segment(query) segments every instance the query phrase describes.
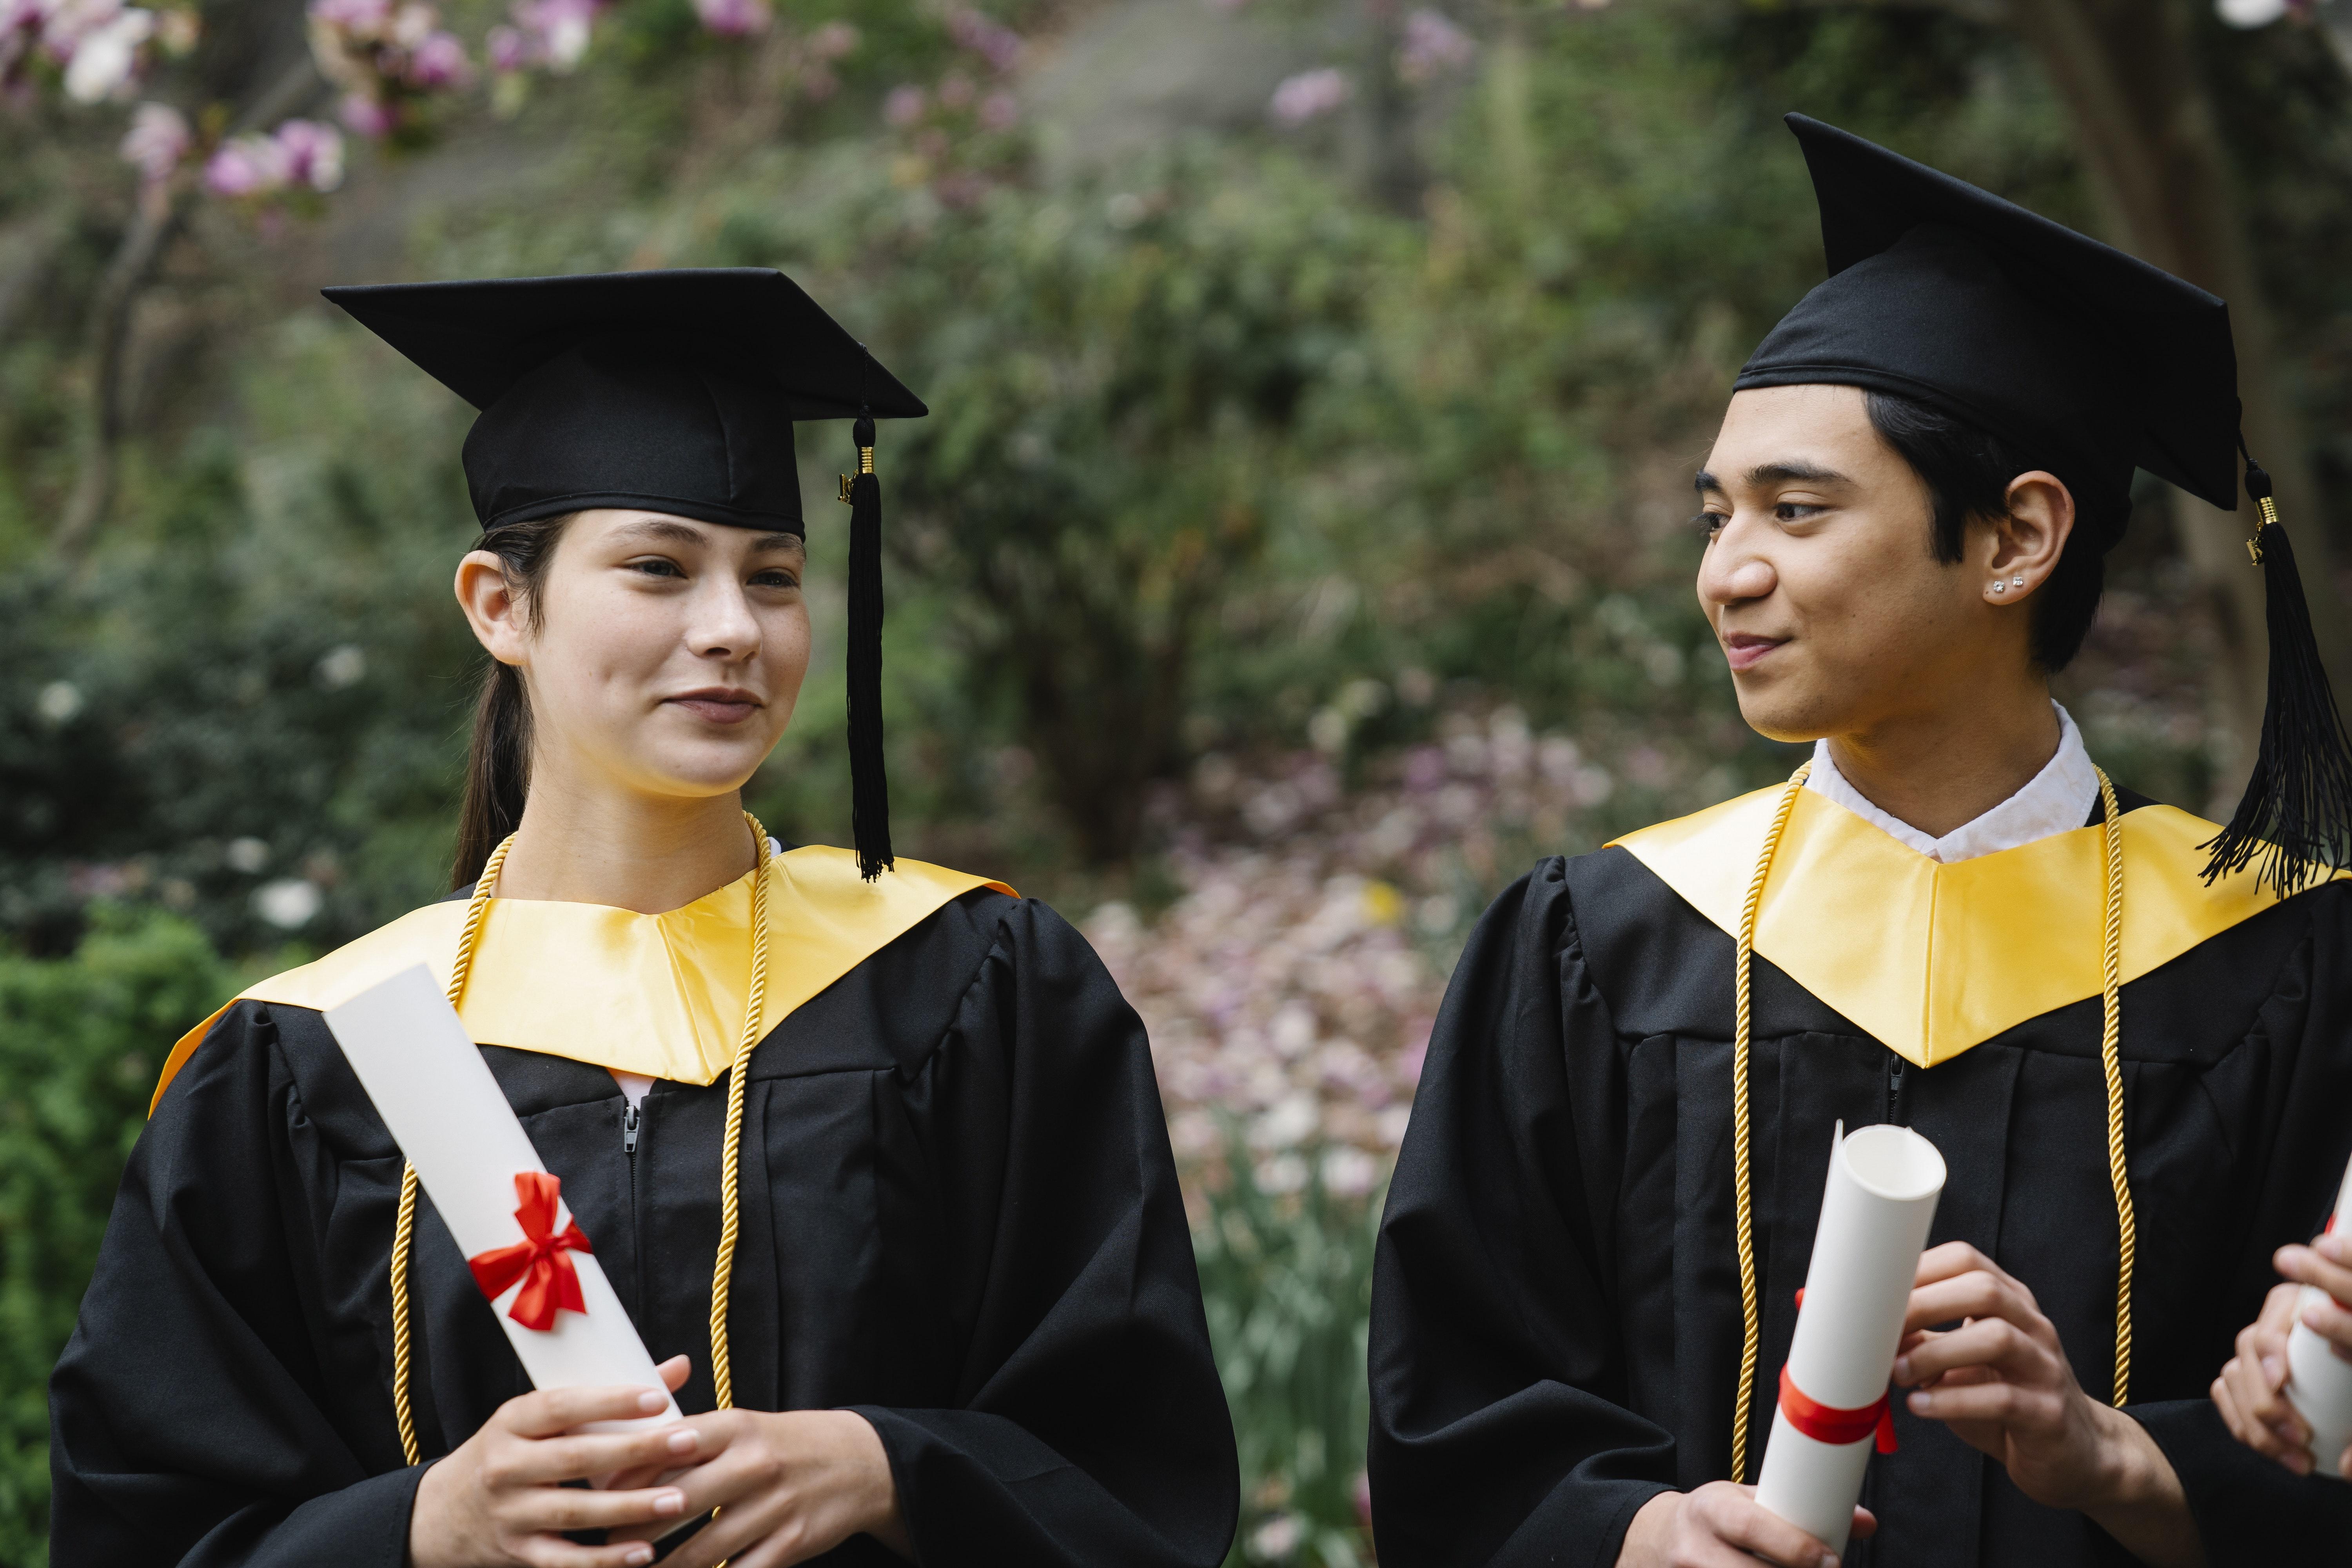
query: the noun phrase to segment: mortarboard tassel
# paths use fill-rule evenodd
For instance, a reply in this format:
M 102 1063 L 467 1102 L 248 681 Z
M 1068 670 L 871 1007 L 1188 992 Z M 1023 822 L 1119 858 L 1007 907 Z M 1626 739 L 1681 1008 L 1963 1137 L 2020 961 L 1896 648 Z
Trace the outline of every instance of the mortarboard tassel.
M 854 427 L 854 440 L 859 454 L 859 471 L 854 479 L 844 476 L 842 497 L 852 508 L 847 590 L 847 692 L 854 840 L 862 877 L 870 881 L 893 866 L 884 755 L 881 687 L 883 606 L 879 486 L 874 465 L 875 424 L 870 415 L 861 415 Z
M 2268 884 L 2283 897 L 2299 889 L 2315 867 L 2344 865 L 2352 838 L 2352 749 L 2318 652 L 2291 543 L 2278 519 L 2270 476 L 2248 453 L 2244 484 L 2259 512 L 2248 552 L 2264 571 L 2269 651 L 2267 692 L 2256 764 L 2237 810 L 2223 831 L 2203 847 L 2212 850 L 2204 876 L 2208 882 L 2259 858 L 2258 886 Z

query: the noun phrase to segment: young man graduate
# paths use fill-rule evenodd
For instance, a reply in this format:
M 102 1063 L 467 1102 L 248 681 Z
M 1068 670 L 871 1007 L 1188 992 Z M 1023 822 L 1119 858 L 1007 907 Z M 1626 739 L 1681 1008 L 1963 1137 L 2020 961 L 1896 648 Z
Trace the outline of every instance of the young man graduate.
M 1822 1565 L 1826 1549 L 1752 1501 L 1836 1124 L 1909 1123 L 1937 1145 L 1949 1171 L 1894 1374 L 1895 1450 L 1873 1460 L 1848 1562 L 1921 1567 L 2339 1561 L 2352 1489 L 2292 1475 L 2231 1442 L 2206 1391 L 2271 1282 L 2270 1250 L 2316 1227 L 2352 1145 L 2352 1002 L 2334 977 L 2352 954 L 2352 890 L 2332 878 L 2352 813 L 2352 767 L 2263 474 L 2248 460 L 2252 546 L 2270 589 L 2272 682 L 2254 782 L 2226 830 L 2112 786 L 2047 687 L 2084 637 L 2140 467 L 2226 509 L 2239 494 L 2234 361 L 2223 301 L 1981 191 L 1795 115 L 1821 205 L 1831 275 L 1769 335 L 1744 369 L 1698 485 L 1707 541 L 1697 584 L 1752 727 L 1815 750 L 1792 780 L 1574 858 L 1544 860 L 1487 910 L 1458 968 L 1436 1031 L 1380 1235 L 1370 1345 L 1372 1508 L 1383 1564 Z

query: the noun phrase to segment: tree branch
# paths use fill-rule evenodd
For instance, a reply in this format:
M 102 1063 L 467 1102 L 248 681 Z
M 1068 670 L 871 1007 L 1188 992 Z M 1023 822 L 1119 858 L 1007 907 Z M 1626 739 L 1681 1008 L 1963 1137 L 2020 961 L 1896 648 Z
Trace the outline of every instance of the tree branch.
M 90 386 L 79 471 L 51 545 L 68 563 L 81 558 L 110 506 L 116 487 L 117 457 L 125 422 L 121 384 L 132 313 L 168 246 L 186 222 L 195 188 L 185 182 L 146 191 L 103 276 L 93 302 L 88 332 Z M 302 108 L 327 86 L 308 54 L 281 74 L 238 115 L 229 130 L 232 135 L 256 131 Z

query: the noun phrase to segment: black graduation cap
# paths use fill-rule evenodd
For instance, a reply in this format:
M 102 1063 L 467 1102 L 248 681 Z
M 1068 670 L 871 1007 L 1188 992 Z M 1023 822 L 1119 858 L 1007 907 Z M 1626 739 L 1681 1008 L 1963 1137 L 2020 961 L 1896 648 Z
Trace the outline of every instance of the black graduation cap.
M 463 460 L 472 501 L 484 531 L 589 508 L 625 507 L 663 511 L 724 525 L 804 534 L 793 433 L 793 420 L 854 417 L 860 471 L 843 489 L 852 507 L 847 660 L 854 831 L 862 870 L 870 879 L 891 864 L 880 704 L 881 592 L 878 480 L 873 469 L 874 419 L 923 416 L 927 407 L 788 278 L 770 268 L 718 268 L 328 288 L 323 294 L 480 411 L 465 444 Z
M 2241 436 L 2233 345 L 2224 300 L 2158 268 L 1950 176 L 1801 114 L 1788 114 L 1817 191 L 1829 275 L 1768 334 L 1738 376 L 1737 389 L 1804 384 L 1846 384 L 1915 398 L 2002 437 L 2044 462 L 2081 497 L 2111 500 L 2088 516 L 2125 518 L 2133 468 L 2145 468 L 2223 510 L 2236 510 Z M 2257 764 L 2232 821 L 2211 843 L 2208 879 L 2262 858 L 2261 878 L 2289 892 L 2315 864 L 2342 864 L 2352 843 L 2352 752 L 2315 647 L 2292 552 L 2272 501 L 2269 476 L 2248 455 L 2244 480 L 2261 512 L 2248 547 L 2265 571 L 2271 668 Z M 2090 542 L 2103 552 L 2119 538 L 2120 525 Z

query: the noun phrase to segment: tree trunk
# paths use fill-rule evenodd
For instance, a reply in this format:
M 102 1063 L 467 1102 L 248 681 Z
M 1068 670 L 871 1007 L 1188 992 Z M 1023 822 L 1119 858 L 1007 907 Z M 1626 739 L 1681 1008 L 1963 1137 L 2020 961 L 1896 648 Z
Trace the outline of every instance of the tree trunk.
M 2072 114 L 2090 184 L 2120 245 L 2145 259 L 2228 300 L 2235 336 L 2245 445 L 2274 476 L 2282 519 L 2292 528 L 2323 656 L 2339 683 L 2352 667 L 2352 637 L 2347 637 L 2301 421 L 2287 397 L 2256 261 L 2183 0 L 2011 0 L 2010 22 L 2034 51 Z M 2233 515 L 2177 494 L 2172 510 L 2182 552 L 2210 597 L 2221 629 L 2224 655 L 2210 693 L 2210 709 L 2226 745 L 2214 798 L 2225 816 L 2250 771 L 2267 689 L 2263 580 L 2243 549 L 2252 520 L 2250 502 Z

